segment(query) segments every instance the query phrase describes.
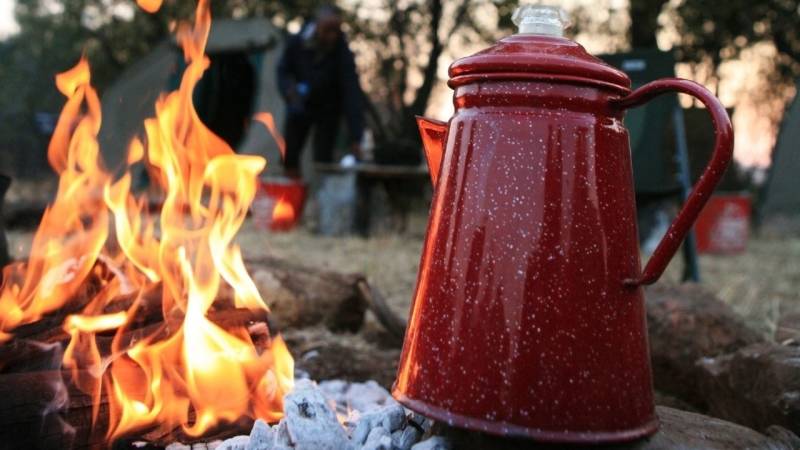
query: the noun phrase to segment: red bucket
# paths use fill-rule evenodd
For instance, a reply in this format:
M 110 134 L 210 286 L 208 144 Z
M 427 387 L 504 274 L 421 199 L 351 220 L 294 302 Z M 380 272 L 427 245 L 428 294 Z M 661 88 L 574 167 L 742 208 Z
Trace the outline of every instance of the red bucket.
M 261 180 L 258 191 L 251 207 L 252 214 L 257 227 L 276 231 L 288 231 L 296 226 L 302 214 L 307 190 L 306 185 L 300 180 L 285 178 L 270 178 Z
M 745 252 L 749 236 L 751 208 L 751 200 L 749 194 L 722 194 L 712 196 L 701 213 L 696 223 L 697 248 L 700 253 L 733 254 Z

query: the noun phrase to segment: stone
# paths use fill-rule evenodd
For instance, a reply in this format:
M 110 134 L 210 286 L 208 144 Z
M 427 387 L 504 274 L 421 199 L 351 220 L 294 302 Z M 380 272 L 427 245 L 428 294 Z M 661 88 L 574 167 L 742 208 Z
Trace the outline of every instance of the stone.
M 407 426 L 406 428 L 393 432 L 391 437 L 393 450 L 410 450 L 414 444 L 418 442 L 421 436 L 421 432 L 412 426 Z
M 275 434 L 272 428 L 262 420 L 260 419 L 255 422 L 250 434 L 247 450 L 270 450 L 274 448 L 275 442 Z
M 289 440 L 294 448 L 306 450 L 340 450 L 348 447 L 348 440 L 344 429 L 338 421 L 335 413 L 328 404 L 320 389 L 312 382 L 305 380 L 300 380 L 295 386 L 294 390 L 284 397 L 284 410 L 285 416 L 280 424 L 284 424 Z
M 800 347 L 787 346 L 771 343 L 762 343 L 749 346 L 729 354 L 712 358 L 704 358 L 697 363 L 704 376 L 699 387 L 703 391 L 710 415 L 744 425 L 762 431 L 773 425 L 784 427 L 796 434 L 800 434 Z
M 411 447 L 411 450 L 450 450 L 452 447 L 450 441 L 443 437 L 439 436 L 435 436 L 430 438 L 416 444 Z
M 786 430 L 774 430 L 770 433 L 764 434 L 737 424 L 711 417 L 661 406 L 656 406 L 656 413 L 660 422 L 660 429 L 650 437 L 631 442 L 599 447 L 605 450 L 715 450 L 748 449 L 797 450 L 798 437 Z M 535 445 L 530 440 L 504 438 L 447 426 L 439 423 L 437 433 L 446 438 L 452 449 L 472 448 L 484 450 L 542 450 L 566 447 L 562 446 Z M 431 450 L 431 447 L 421 446 L 428 441 L 424 441 L 412 447 L 412 450 Z
M 215 450 L 247 450 L 249 442 L 249 436 L 241 435 L 242 436 L 237 436 L 224 440 Z

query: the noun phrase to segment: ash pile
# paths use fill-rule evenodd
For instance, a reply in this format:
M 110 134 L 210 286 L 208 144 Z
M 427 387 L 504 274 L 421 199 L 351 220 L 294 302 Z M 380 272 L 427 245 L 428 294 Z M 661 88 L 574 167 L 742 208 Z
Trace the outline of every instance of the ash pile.
M 226 440 L 200 444 L 186 445 L 177 443 L 166 446 L 167 450 L 392 450 L 448 450 L 453 448 L 445 438 L 438 436 L 430 437 L 431 421 L 404 408 L 391 397 L 388 391 L 375 382 L 353 383 L 337 380 L 324 381 L 318 384 L 308 379 L 298 380 L 293 391 L 284 397 L 284 418 L 272 427 L 261 420 L 256 421 L 249 435 L 236 436 Z

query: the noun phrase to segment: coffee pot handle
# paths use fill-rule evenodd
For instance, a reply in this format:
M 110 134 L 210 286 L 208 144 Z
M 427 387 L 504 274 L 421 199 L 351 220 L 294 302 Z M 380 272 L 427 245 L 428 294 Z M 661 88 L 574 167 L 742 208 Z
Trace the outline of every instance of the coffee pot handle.
M 652 82 L 641 87 L 624 98 L 613 100 L 611 106 L 618 109 L 627 109 L 639 106 L 664 93 L 677 92 L 690 95 L 701 101 L 710 113 L 715 131 L 715 145 L 711 159 L 680 211 L 650 258 L 639 278 L 624 280 L 625 284 L 629 286 L 650 285 L 658 280 L 688 233 L 723 175 L 732 157 L 734 139 L 731 121 L 725 109 L 718 99 L 702 85 L 688 80 L 673 78 L 668 78 Z

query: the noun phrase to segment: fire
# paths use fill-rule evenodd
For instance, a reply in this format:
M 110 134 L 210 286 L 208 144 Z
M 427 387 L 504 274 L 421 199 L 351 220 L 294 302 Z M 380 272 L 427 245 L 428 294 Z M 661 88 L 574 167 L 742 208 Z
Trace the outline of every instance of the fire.
M 282 158 L 285 158 L 286 145 L 284 139 L 278 131 L 275 123 L 274 118 L 271 113 L 265 112 L 260 112 L 254 115 L 254 120 L 262 123 L 267 129 L 275 140 L 277 144 Z
M 208 0 L 199 1 L 193 25 L 180 27 L 177 33 L 188 65 L 178 90 L 162 96 L 155 105 L 155 116 L 144 121 L 145 136 L 130 143 L 126 169 L 117 177 L 102 165 L 97 138 L 101 123 L 100 100 L 92 87 L 88 62 L 84 58 L 72 69 L 56 77 L 57 87 L 67 98 L 48 150 L 49 162 L 60 176 L 57 196 L 45 213 L 35 234 L 29 261 L 5 268 L 4 284 L 0 290 L 0 342 L 13 338 L 13 330 L 64 307 L 76 312 L 66 318 L 62 328 L 71 337 L 61 364 L 71 372 L 73 384 L 94 398 L 94 419 L 98 417 L 101 394 L 105 393 L 109 403 L 109 440 L 139 430 L 157 427 L 168 431 L 180 426 L 187 435 L 199 436 L 215 425 L 248 416 L 274 422 L 283 415 L 282 397 L 293 387 L 293 360 L 280 336 L 260 351 L 244 326 L 223 326 L 208 317 L 222 291 L 232 291 L 232 307 L 264 312 L 268 311 L 244 265 L 241 250 L 233 241 L 256 194 L 257 178 L 267 162 L 261 157 L 239 155 L 202 124 L 192 103 L 192 92 L 209 63 L 204 53 L 211 22 Z M 165 198 L 159 215 L 150 215 L 146 198 L 131 193 L 131 167 L 143 162 Z M 137 328 L 137 320 L 154 296 L 159 299 L 163 321 L 155 329 Z M 159 0 L 137 0 L 142 9 L 155 12 L 161 4 Z M 90 298 L 83 298 L 90 280 L 99 285 Z
M 295 211 L 293 206 L 290 201 L 282 197 L 275 203 L 275 205 L 272 214 L 272 222 L 276 224 L 293 223 L 295 218 Z

